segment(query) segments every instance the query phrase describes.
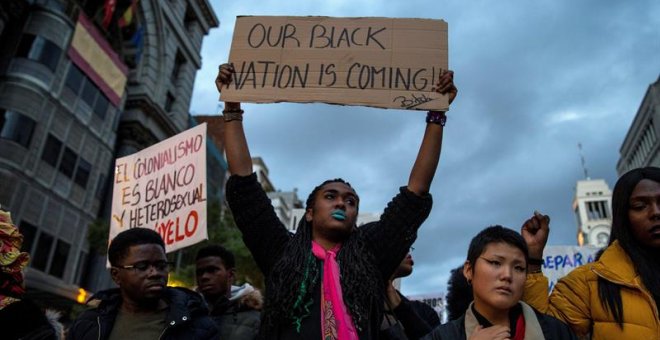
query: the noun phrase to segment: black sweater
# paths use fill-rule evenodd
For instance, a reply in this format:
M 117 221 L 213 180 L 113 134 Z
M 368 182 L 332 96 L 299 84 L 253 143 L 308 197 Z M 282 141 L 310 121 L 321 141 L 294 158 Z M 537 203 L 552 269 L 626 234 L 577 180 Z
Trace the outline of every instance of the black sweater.
M 274 265 L 282 256 L 287 256 L 283 252 L 288 242 L 292 240 L 292 236 L 278 219 L 269 199 L 257 181 L 256 174 L 248 176 L 231 176 L 227 183 L 226 196 L 237 226 L 242 232 L 244 241 L 268 282 L 270 272 Z M 416 238 L 417 230 L 429 214 L 432 203 L 431 195 L 418 196 L 403 186 L 399 194 L 390 202 L 378 222 L 373 222 L 375 226 L 366 230 L 358 229 L 349 237 L 360 237 L 368 247 L 375 260 L 374 266 L 380 273 L 381 278 L 390 277 L 406 254 Z M 262 332 L 268 339 L 311 338 L 319 338 L 321 334 L 320 327 L 320 284 L 314 294 L 315 301 L 310 315 L 303 320 L 300 334 L 296 333 L 291 324 L 281 324 L 278 330 L 269 330 L 263 329 L 266 325 L 262 323 Z M 359 332 L 360 339 L 376 339 L 381 319 L 377 312 L 381 308 L 372 308 L 373 312 L 369 317 L 369 326 Z M 373 296 L 373 306 L 382 306 L 382 296 Z M 343 268 L 340 262 L 340 273 Z

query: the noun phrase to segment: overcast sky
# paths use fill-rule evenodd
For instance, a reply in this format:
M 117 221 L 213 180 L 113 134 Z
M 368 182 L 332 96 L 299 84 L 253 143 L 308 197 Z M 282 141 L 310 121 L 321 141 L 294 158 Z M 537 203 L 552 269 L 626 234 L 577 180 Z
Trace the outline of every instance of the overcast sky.
M 604 178 L 612 187 L 617 179 L 616 168 L 620 146 L 649 85 L 660 76 L 660 2 L 654 0 L 626 1 L 459 1 L 415 0 L 400 1 L 368 0 L 258 0 L 229 1 L 211 0 L 221 24 L 205 38 L 202 51 L 203 65 L 196 79 L 191 109 L 194 114 L 210 114 L 218 111 L 218 96 L 213 83 L 219 64 L 227 61 L 236 15 L 312 15 L 346 17 L 367 16 L 444 19 L 449 25 L 449 64 L 460 92 L 449 112 L 440 164 L 431 189 L 435 204 L 430 216 L 420 230 L 414 251 L 415 269 L 413 275 L 402 282 L 403 294 L 444 293 L 449 270 L 464 261 L 470 239 L 487 225 L 499 224 L 516 229 L 537 209 L 550 215 L 552 231 L 549 245 L 576 244 L 576 221 L 571 208 L 576 181 L 584 178 L 577 146 L 581 142 L 590 178 Z M 245 114 L 244 123 L 252 155 L 262 157 L 269 168 L 271 180 L 278 189 L 289 191 L 297 187 L 303 201 L 315 185 L 328 178 L 342 177 L 350 181 L 361 197 L 361 212 L 379 212 L 406 182 L 424 130 L 425 113 L 319 104 L 278 104 L 244 104 Z

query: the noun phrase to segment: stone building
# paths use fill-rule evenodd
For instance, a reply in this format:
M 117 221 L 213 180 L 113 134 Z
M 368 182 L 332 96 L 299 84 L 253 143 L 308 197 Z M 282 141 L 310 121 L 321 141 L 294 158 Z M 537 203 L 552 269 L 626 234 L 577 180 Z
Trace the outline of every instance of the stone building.
M 0 205 L 11 212 L 14 220 L 25 237 L 24 248 L 33 257 L 26 275 L 28 291 L 46 304 L 64 307 L 76 298 L 81 287 L 96 291 L 110 285 L 104 259 L 94 255 L 87 240 L 88 228 L 96 221 L 103 221 L 108 213 L 114 159 L 135 152 L 189 128 L 189 108 L 195 74 L 201 65 L 200 51 L 203 38 L 219 22 L 207 0 L 117 0 L 113 11 L 106 16 L 105 1 L 83 0 L 3 0 L 0 5 L 0 151 Z

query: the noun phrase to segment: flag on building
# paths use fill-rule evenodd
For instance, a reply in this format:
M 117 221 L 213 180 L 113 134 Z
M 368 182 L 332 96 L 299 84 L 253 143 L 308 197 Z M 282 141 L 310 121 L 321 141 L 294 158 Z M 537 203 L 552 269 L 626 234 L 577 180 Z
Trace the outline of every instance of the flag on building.
M 68 53 L 69 58 L 92 80 L 107 97 L 113 105 L 118 106 L 124 93 L 127 80 L 128 68 L 120 59 L 110 45 L 87 17 L 81 12 L 78 18 L 74 33 Z
M 105 0 L 104 7 L 104 16 L 102 22 L 102 26 L 106 29 L 107 29 L 112 19 L 116 6 L 116 0 Z
M 138 64 L 140 60 L 143 49 L 144 33 L 144 26 L 140 25 L 136 30 L 134 34 L 131 38 L 131 42 L 133 43 L 136 48 L 135 59 L 135 63 Z
M 130 5 L 125 11 L 122 16 L 118 19 L 118 25 L 121 29 L 131 24 L 134 18 L 137 13 L 137 5 L 139 0 L 134 0 Z

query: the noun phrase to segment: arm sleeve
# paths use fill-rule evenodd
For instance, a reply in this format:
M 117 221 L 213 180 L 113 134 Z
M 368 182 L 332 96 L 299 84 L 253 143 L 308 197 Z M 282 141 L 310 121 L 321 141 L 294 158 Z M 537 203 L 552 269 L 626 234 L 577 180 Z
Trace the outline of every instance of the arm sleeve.
M 541 274 L 534 274 L 528 275 L 522 300 L 541 312 L 552 316 L 564 322 L 579 336 L 583 336 L 590 332 L 592 321 L 590 302 L 590 291 L 586 276 L 589 270 L 589 266 L 583 266 L 576 269 L 558 281 L 549 297 L 548 296 L 548 281 L 546 277 Z
M 430 333 L 434 328 L 440 324 L 439 319 L 433 310 L 429 307 L 425 305 L 423 306 L 430 308 L 433 315 L 426 313 L 424 309 L 418 305 L 420 302 L 407 300 L 404 296 L 401 302 L 393 311 L 396 317 L 402 325 L 409 340 L 418 339 Z
M 389 278 L 408 252 L 410 247 L 417 237 L 417 230 L 429 215 L 432 204 L 432 199 L 430 194 L 419 196 L 404 187 L 400 187 L 400 193 L 393 198 L 384 211 L 379 221 L 368 228 L 365 228 L 363 236 L 377 261 L 378 266 L 384 279 Z
M 252 254 L 257 264 L 266 276 L 275 262 L 279 257 L 286 244 L 291 238 L 290 234 L 279 220 L 269 199 L 258 181 L 255 173 L 248 176 L 243 176 L 232 175 L 229 179 L 226 186 L 226 193 L 227 201 L 237 226 L 242 233 L 244 243 Z

